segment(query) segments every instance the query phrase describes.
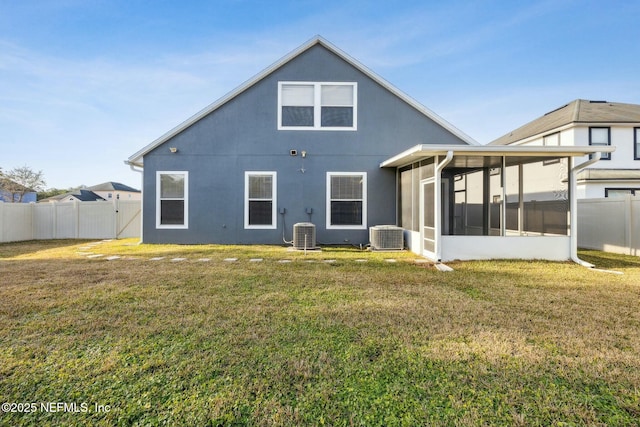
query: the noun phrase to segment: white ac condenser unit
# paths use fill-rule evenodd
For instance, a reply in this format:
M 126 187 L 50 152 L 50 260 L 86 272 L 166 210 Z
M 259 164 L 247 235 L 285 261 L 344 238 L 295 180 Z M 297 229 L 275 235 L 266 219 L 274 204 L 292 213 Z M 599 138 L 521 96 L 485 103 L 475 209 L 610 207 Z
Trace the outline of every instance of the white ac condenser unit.
M 295 249 L 315 249 L 316 245 L 316 226 L 312 223 L 307 222 L 303 223 L 298 223 L 294 224 L 293 229 L 293 245 Z
M 378 225 L 370 227 L 369 234 L 370 242 L 372 250 L 404 250 L 404 243 L 403 228 L 391 225 Z

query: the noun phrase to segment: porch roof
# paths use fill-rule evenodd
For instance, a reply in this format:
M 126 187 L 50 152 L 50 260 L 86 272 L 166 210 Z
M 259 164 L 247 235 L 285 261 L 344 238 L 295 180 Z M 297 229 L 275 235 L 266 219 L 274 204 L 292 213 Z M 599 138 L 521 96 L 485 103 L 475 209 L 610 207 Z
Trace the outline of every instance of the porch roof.
M 477 167 L 494 166 L 492 159 L 507 157 L 507 165 L 522 164 L 567 157 L 581 157 L 596 153 L 610 153 L 616 150 L 614 146 L 501 146 L 433 145 L 419 144 L 382 162 L 379 167 L 402 167 L 418 161 L 436 156 L 445 156 L 449 151 L 453 152 L 453 158 L 447 167 L 466 167 L 473 168 Z

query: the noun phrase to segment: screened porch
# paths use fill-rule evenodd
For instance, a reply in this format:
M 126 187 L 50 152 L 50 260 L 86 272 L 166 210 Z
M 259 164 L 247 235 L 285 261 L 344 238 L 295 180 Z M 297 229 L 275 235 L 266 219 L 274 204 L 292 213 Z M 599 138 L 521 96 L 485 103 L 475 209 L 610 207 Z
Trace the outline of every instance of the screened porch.
M 421 145 L 384 162 L 381 167 L 396 167 L 398 182 L 398 224 L 405 229 L 405 238 L 412 251 L 436 260 L 505 258 L 566 260 L 571 258 L 572 238 L 576 231 L 572 224 L 572 203 L 571 174 L 584 166 L 573 167 L 574 158 L 587 156 L 583 161 L 592 163 L 588 156 L 598 152 L 592 147 L 492 147 L 480 146 L 444 147 Z

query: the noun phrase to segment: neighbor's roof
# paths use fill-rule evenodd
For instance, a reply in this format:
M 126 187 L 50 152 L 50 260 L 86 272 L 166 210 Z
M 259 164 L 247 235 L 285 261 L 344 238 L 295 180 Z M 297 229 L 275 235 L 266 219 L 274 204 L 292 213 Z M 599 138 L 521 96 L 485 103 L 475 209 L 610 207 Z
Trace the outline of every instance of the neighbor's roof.
M 82 201 L 98 201 L 105 200 L 104 198 L 98 195 L 92 191 L 82 189 L 78 192 L 72 192 L 71 194 L 79 200 Z
M 47 202 L 58 201 L 62 200 L 70 196 L 74 197 L 80 201 L 102 201 L 107 200 L 97 194 L 89 190 L 81 189 L 54 196 L 44 199 L 40 200 L 39 203 Z
M 429 118 L 462 140 L 471 145 L 479 145 L 476 141 L 429 109 L 407 95 L 359 62 L 320 36 L 316 36 L 238 87 L 160 137 L 131 156 L 125 163 L 137 166 L 142 166 L 143 156 L 208 115 L 274 72 L 314 46 L 321 45 L 403 100 Z
M 135 189 L 124 184 L 116 182 L 106 182 L 94 186 L 88 187 L 89 190 L 96 191 L 120 191 L 133 192 L 140 193 L 140 190 Z
M 594 101 L 578 99 L 550 112 L 491 142 L 487 145 L 506 145 L 574 123 L 604 124 L 625 123 L 640 123 L 640 105 L 600 101 Z

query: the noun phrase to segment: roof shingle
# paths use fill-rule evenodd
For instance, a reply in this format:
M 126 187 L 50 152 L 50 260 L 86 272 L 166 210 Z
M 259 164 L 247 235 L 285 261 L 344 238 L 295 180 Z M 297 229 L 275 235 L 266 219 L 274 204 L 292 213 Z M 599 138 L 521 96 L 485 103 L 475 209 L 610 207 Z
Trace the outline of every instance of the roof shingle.
M 534 120 L 489 143 L 489 145 L 508 145 L 526 138 L 541 134 L 571 123 L 640 123 L 640 105 L 600 101 L 594 101 L 578 99 L 573 101 Z

